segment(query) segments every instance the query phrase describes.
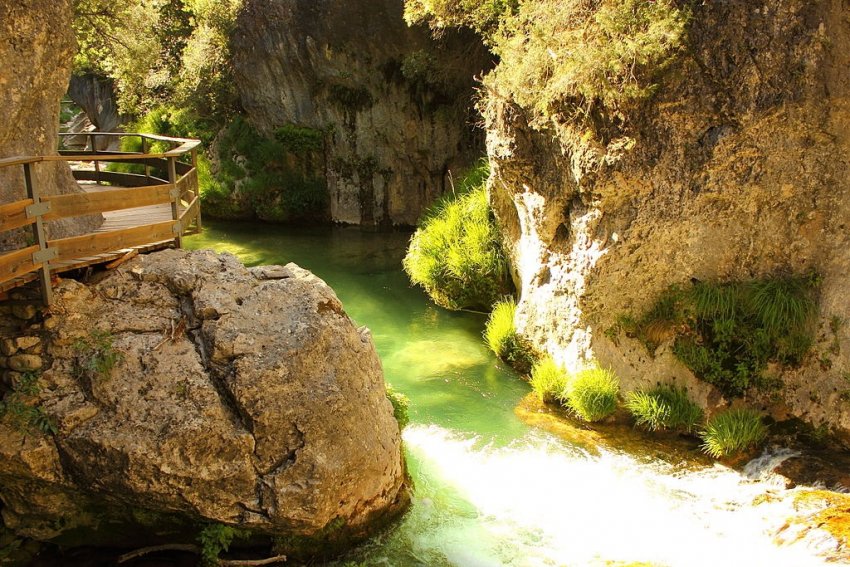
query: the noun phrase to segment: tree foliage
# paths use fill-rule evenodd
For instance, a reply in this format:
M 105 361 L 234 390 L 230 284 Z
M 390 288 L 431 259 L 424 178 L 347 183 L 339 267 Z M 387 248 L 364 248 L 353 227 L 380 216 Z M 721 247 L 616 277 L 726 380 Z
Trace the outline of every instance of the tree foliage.
M 596 109 L 610 115 L 619 115 L 630 105 L 651 96 L 656 90 L 658 77 L 677 56 L 685 41 L 690 12 L 672 0 L 543 0 L 520 2 L 509 0 L 406 0 L 405 17 L 409 23 L 427 22 L 435 31 L 450 27 L 467 27 L 478 31 L 501 62 L 483 81 L 486 86 L 500 97 L 511 99 L 531 113 L 534 118 L 544 121 L 557 117 L 571 118 L 588 115 Z
M 234 103 L 235 97 L 230 76 L 229 36 L 243 0 L 74 0 L 75 15 L 73 24 L 79 47 L 75 62 L 75 73 L 89 73 L 113 79 L 120 108 L 123 113 L 139 115 L 166 101 L 191 108 L 201 115 L 226 115 Z

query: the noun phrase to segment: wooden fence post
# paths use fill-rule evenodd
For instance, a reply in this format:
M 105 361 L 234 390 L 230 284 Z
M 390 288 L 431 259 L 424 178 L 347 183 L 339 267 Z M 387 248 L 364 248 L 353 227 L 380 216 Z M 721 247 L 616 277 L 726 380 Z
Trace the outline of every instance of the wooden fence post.
M 198 172 L 198 152 L 196 148 L 191 151 L 191 161 L 193 169 L 192 175 L 194 180 L 193 187 L 193 196 L 198 199 L 200 199 L 200 178 Z M 197 208 L 196 226 L 198 231 L 203 230 L 200 205 L 200 202 Z
M 144 135 L 140 135 L 141 140 L 142 144 L 142 154 L 148 154 L 148 143 L 147 139 Z M 150 181 L 150 176 L 151 170 L 150 165 L 146 162 L 144 166 L 144 174 L 147 180 Z
M 33 254 L 33 263 L 41 263 L 42 267 L 38 270 L 43 302 L 47 306 L 52 305 L 53 297 L 50 273 L 49 261 L 55 254 L 55 250 L 48 249 L 44 223 L 42 216 L 49 208 L 49 203 L 41 203 L 39 192 L 32 180 L 31 163 L 23 163 L 25 185 L 28 198 L 33 199 L 33 204 L 28 207 L 27 214 L 30 218 L 34 216 L 36 220 L 32 226 L 33 236 L 40 249 L 37 253 Z
M 172 156 L 168 158 L 168 178 L 171 185 L 171 199 L 172 217 L 174 221 L 175 244 L 178 248 L 182 248 L 182 236 L 183 228 L 180 224 L 180 215 L 179 206 L 181 199 L 180 191 L 177 184 L 176 162 L 176 158 Z
M 97 159 L 96 155 L 98 152 L 96 145 L 96 139 L 94 134 L 90 132 L 89 136 L 93 154 L 95 154 L 93 157 L 93 162 L 96 174 L 96 184 L 101 185 L 100 167 L 100 163 Z

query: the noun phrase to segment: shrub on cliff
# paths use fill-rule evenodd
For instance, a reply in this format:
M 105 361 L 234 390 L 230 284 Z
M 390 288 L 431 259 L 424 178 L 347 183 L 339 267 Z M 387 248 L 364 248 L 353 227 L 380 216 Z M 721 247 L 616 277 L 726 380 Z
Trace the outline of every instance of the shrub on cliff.
M 467 0 L 460 2 L 406 0 L 405 14 L 408 22 L 427 22 L 436 31 L 447 27 L 468 27 L 478 31 L 500 60 L 499 66 L 484 79 L 484 84 L 501 97 L 509 97 L 536 117 L 546 120 L 555 115 L 580 119 L 599 109 L 604 113 L 616 114 L 635 102 L 648 97 L 656 90 L 659 75 L 676 58 L 685 40 L 689 18 L 689 9 L 672 0 L 602 0 L 598 2 L 544 0 L 529 2 Z
M 530 344 L 517 332 L 514 322 L 517 304 L 513 298 L 507 298 L 496 303 L 485 325 L 484 337 L 490 350 L 517 370 L 524 373 L 529 371 L 534 360 Z
M 712 283 L 700 282 L 688 289 L 672 288 L 665 292 L 648 312 L 637 321 L 625 319 L 621 322 L 627 332 L 644 341 L 651 352 L 665 340 L 674 339 L 673 353 L 700 378 L 716 386 L 727 396 L 736 397 L 758 382 L 768 363 L 798 364 L 807 353 L 813 341 L 813 321 L 816 310 L 815 294 L 817 285 L 817 276 L 781 277 L 745 282 Z
M 422 286 L 437 304 L 449 309 L 476 309 L 489 310 L 498 299 L 511 291 L 506 259 L 492 213 L 489 207 L 484 187 L 480 186 L 457 197 L 439 202 L 427 213 L 413 237 L 403 263 L 405 270 L 413 283 Z

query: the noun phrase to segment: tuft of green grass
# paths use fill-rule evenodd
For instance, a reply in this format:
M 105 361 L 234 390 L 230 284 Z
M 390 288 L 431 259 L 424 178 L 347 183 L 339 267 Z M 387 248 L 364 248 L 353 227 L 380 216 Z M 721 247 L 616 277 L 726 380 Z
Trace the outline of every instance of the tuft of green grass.
M 726 457 L 740 452 L 757 445 L 763 441 L 767 434 L 767 429 L 758 413 L 749 409 L 733 409 L 721 413 L 710 419 L 700 435 L 703 440 L 702 448 L 706 453 L 715 458 Z
M 774 336 L 786 333 L 789 330 L 796 330 L 803 329 L 811 320 L 815 312 L 816 305 L 809 294 L 810 284 L 809 280 L 805 278 L 777 278 L 753 282 L 750 287 L 748 298 L 752 312 L 766 332 Z
M 619 388 L 619 380 L 611 370 L 594 366 L 580 371 L 571 378 L 562 394 L 562 401 L 567 408 L 583 421 L 596 422 L 608 417 L 616 411 Z
M 392 405 L 394 416 L 399 425 L 399 429 L 402 430 L 408 425 L 410 420 L 409 415 L 409 398 L 405 395 L 399 392 L 395 391 L 391 384 L 386 384 L 386 395 Z
M 689 433 L 694 430 L 702 419 L 703 413 L 700 407 L 690 400 L 686 390 L 664 385 L 645 391 L 638 391 L 629 393 L 626 400 L 625 406 L 634 417 L 637 425 L 650 431 L 667 430 L 676 430 Z
M 403 263 L 406 272 L 414 284 L 422 286 L 437 304 L 449 309 L 476 309 L 489 310 L 503 296 L 509 293 L 512 287 L 507 268 L 507 262 L 493 216 L 488 204 L 485 188 L 480 186 L 460 196 L 439 202 L 423 217 L 419 228 L 413 236 Z
M 517 332 L 514 322 L 517 304 L 513 298 L 509 297 L 496 303 L 485 325 L 484 338 L 491 351 L 519 371 L 524 373 L 529 371 L 534 360 L 530 345 Z
M 530 383 L 534 391 L 542 402 L 552 403 L 560 400 L 567 386 L 568 378 L 567 372 L 552 359 L 551 356 L 545 356 L 537 361 L 533 366 L 531 370 Z

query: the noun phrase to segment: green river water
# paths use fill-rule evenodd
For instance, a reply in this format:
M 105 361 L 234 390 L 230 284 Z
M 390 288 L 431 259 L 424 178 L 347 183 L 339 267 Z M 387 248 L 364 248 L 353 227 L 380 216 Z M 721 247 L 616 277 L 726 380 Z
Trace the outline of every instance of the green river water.
M 481 338 L 485 317 L 474 314 L 449 312 L 433 305 L 421 291 L 410 286 L 400 266 L 409 235 L 365 233 L 355 229 L 291 229 L 255 224 L 209 223 L 203 234 L 189 238 L 186 246 L 233 253 L 247 265 L 296 263 L 314 272 L 332 286 L 355 322 L 370 327 L 383 364 L 387 381 L 411 400 L 411 423 L 403 436 L 415 488 L 412 508 L 396 526 L 356 550 L 335 565 L 444 566 L 448 567 L 629 565 L 640 564 L 687 566 L 755 565 L 795 567 L 826 564 L 816 556 L 832 545 L 826 538 L 796 537 L 779 531 L 792 511 L 781 480 L 766 472 L 790 452 L 774 449 L 748 465 L 743 472 L 693 459 L 680 463 L 652 458 L 646 451 L 627 451 L 582 444 L 528 425 L 518 418 L 515 409 L 529 393 L 529 387 L 488 353 Z M 761 503 L 767 493 L 780 496 Z

